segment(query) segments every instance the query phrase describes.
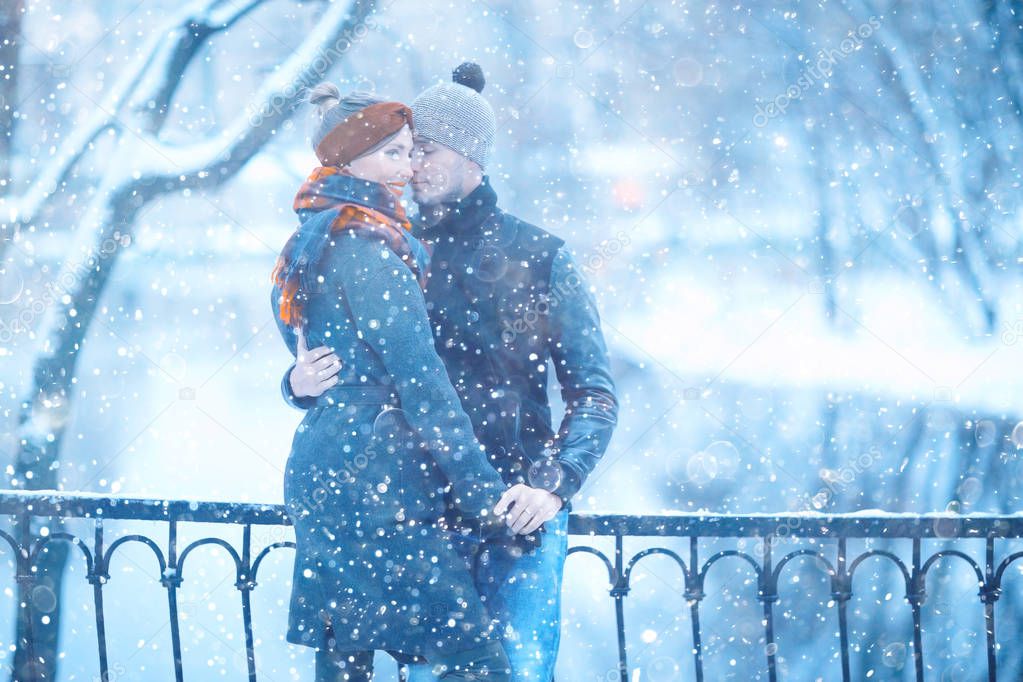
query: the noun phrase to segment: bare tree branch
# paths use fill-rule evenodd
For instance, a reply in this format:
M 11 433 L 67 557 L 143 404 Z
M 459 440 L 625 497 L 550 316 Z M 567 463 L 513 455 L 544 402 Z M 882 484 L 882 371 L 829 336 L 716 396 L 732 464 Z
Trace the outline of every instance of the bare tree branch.
M 168 105 L 181 82 L 181 77 L 205 39 L 230 27 L 266 0 L 250 0 L 239 7 L 221 0 L 201 0 L 192 3 L 156 31 L 141 51 L 146 55 L 119 77 L 87 122 L 75 128 L 60 148 L 60 153 L 41 170 L 24 195 L 0 200 L 0 204 L 7 203 L 6 211 L 0 205 L 0 222 L 10 221 L 8 239 L 24 227 L 35 223 L 43 212 L 59 199 L 61 189 L 71 175 L 76 165 L 92 148 L 93 143 L 108 130 L 122 130 L 124 125 L 120 117 L 132 115 L 133 111 L 143 111 L 142 129 L 152 134 L 158 132 L 166 117 Z M 5 244 L 0 243 L 0 257 Z
M 940 257 L 950 261 L 962 282 L 968 289 L 967 293 L 979 306 L 985 331 L 989 331 L 994 323 L 995 307 L 987 292 L 985 282 L 988 278 L 969 247 L 964 244 L 962 223 L 968 220 L 961 198 L 967 196 L 959 161 L 962 148 L 958 137 L 956 125 L 944 125 L 935 105 L 905 42 L 885 21 L 879 21 L 874 35 L 882 48 L 879 52 L 887 63 L 909 106 L 913 121 L 917 124 L 923 144 L 921 148 L 930 166 L 948 186 L 948 192 L 940 189 L 930 203 L 933 208 L 927 230 L 935 242 Z M 853 0 L 850 15 L 863 22 L 876 15 L 868 0 Z M 940 264 L 933 273 L 939 286 L 952 286 L 950 282 L 942 282 Z

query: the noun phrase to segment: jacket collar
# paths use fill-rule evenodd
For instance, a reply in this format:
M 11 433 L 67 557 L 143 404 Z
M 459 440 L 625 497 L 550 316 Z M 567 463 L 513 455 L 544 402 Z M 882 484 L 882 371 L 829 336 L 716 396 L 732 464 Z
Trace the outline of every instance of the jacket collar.
M 446 211 L 446 216 L 432 226 L 423 227 L 423 236 L 432 241 L 444 236 L 467 235 L 477 234 L 490 217 L 498 213 L 497 203 L 498 197 L 489 182 L 489 178 L 485 175 L 480 184 L 464 198 L 443 204 Z

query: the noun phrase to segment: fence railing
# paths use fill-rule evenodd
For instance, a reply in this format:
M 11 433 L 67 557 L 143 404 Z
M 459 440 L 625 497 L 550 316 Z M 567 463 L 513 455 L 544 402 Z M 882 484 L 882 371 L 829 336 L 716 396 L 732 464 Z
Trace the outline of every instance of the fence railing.
M 815 559 L 830 580 L 832 603 L 837 610 L 842 680 L 851 680 L 848 606 L 857 567 L 874 556 L 890 561 L 900 574 L 912 613 L 913 633 L 912 653 L 917 681 L 925 679 L 921 608 L 926 598 L 927 573 L 942 558 L 963 560 L 976 575 L 979 602 L 984 608 L 988 680 L 997 680 L 995 612 L 1006 570 L 1023 556 L 1023 551 L 996 553 L 996 541 L 1023 537 L 1023 515 L 877 514 L 832 515 L 805 513 L 778 515 L 729 515 L 690 513 L 645 516 L 576 514 L 570 517 L 569 532 L 576 539 L 568 554 L 592 554 L 605 566 L 616 616 L 618 672 L 621 682 L 630 681 L 624 607 L 635 568 L 646 556 L 668 556 L 680 568 L 691 619 L 695 679 L 704 680 L 704 653 L 699 614 L 708 572 L 720 560 L 730 556 L 749 564 L 757 583 L 756 597 L 763 609 L 764 665 L 772 682 L 778 677 L 774 605 L 779 598 L 779 579 L 785 566 L 801 556 Z M 253 547 L 253 527 L 290 525 L 282 505 L 227 502 L 149 499 L 50 492 L 4 491 L 0 493 L 0 514 L 12 518 L 12 532 L 0 531 L 0 548 L 5 542 L 13 553 L 20 609 L 28 610 L 32 591 L 40 577 L 36 569 L 41 553 L 53 541 L 67 541 L 80 550 L 86 564 L 86 578 L 93 588 L 100 680 L 110 680 L 104 619 L 104 589 L 112 556 L 124 544 L 138 541 L 151 549 L 160 567 L 160 583 L 166 589 L 176 681 L 184 680 L 177 596 L 186 559 L 198 546 L 219 545 L 232 557 L 241 602 L 248 680 L 257 681 L 256 653 L 253 642 L 251 594 L 257 585 L 260 565 L 273 550 L 295 546 L 289 540 Z M 202 537 L 180 549 L 178 536 L 182 523 L 236 524 L 243 528 L 240 548 L 220 537 Z M 166 553 L 157 540 L 141 534 L 123 535 L 108 543 L 104 523 L 109 520 L 166 522 Z M 89 539 L 62 530 L 40 535 L 32 532 L 32 519 L 43 517 L 91 519 L 92 533 Z M 688 539 L 688 553 L 651 545 L 627 557 L 623 541 L 629 537 Z M 905 559 L 890 549 L 870 549 L 850 554 L 847 540 L 862 538 L 903 540 L 909 553 Z M 755 538 L 753 552 L 725 548 L 702 560 L 700 539 Z M 944 548 L 925 554 L 923 542 L 941 539 L 942 544 L 981 543 L 984 559 L 980 562 L 961 549 Z M 22 614 L 28 633 L 18 644 L 28 661 L 36 660 L 32 618 Z M 813 539 L 812 545 L 775 557 L 775 545 L 783 538 Z M 608 553 L 580 542 L 581 536 L 613 538 L 614 550 Z

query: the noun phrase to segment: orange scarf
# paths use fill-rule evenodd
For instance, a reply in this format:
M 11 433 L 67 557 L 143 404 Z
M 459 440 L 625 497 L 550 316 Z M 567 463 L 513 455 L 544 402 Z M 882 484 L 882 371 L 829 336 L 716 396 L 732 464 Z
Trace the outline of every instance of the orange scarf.
M 390 249 L 400 257 L 416 276 L 421 287 L 426 285 L 426 273 L 421 271 L 402 231 L 411 231 L 411 226 L 400 203 L 396 202 L 396 219 L 370 206 L 339 200 L 323 190 L 330 183 L 329 176 L 338 175 L 352 176 L 347 170 L 331 166 L 322 166 L 314 169 L 297 193 L 293 207 L 296 212 L 307 210 L 321 211 L 340 209 L 328 228 L 329 232 L 354 229 L 383 239 Z M 292 267 L 294 245 L 301 231 L 301 226 L 293 235 L 278 258 L 270 279 L 280 292 L 280 319 L 290 326 L 298 326 L 301 322 L 301 303 L 299 299 L 300 277 L 288 275 Z M 316 263 L 308 262 L 304 267 L 314 267 Z M 388 187 L 391 192 L 399 193 L 394 188 Z

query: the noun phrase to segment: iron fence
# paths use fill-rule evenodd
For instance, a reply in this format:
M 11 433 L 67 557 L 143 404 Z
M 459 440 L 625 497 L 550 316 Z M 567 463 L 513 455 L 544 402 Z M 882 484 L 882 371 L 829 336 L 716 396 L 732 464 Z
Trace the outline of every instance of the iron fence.
M 709 570 L 728 556 L 747 563 L 756 579 L 756 597 L 763 609 L 764 667 L 771 682 L 778 676 L 774 605 L 779 600 L 779 579 L 786 565 L 803 556 L 816 560 L 830 581 L 831 605 L 837 610 L 842 680 L 851 680 L 848 610 L 855 573 L 864 561 L 875 556 L 891 562 L 903 582 L 913 624 L 912 656 L 917 681 L 925 680 L 921 606 L 925 603 L 927 574 L 942 558 L 962 560 L 976 574 L 978 601 L 984 608 L 987 679 L 997 680 L 995 612 L 1006 570 L 1023 556 L 1023 551 L 997 553 L 997 541 L 1023 537 L 1023 515 L 881 514 L 845 514 L 728 515 L 691 513 L 672 515 L 614 515 L 572 514 L 568 531 L 575 539 L 568 553 L 594 555 L 606 569 L 616 617 L 618 672 L 621 682 L 630 680 L 624 608 L 634 570 L 644 558 L 656 555 L 668 557 L 681 571 L 691 621 L 693 670 L 697 680 L 704 680 L 704 649 L 699 617 Z M 8 491 L 0 493 L 0 514 L 12 519 L 11 533 L 0 529 L 0 537 L 12 551 L 24 637 L 16 644 L 30 662 L 36 658 L 30 595 L 37 583 L 39 556 L 54 541 L 66 541 L 80 550 L 93 593 L 100 680 L 110 680 L 104 618 L 104 587 L 110 579 L 108 570 L 113 554 L 127 543 L 141 543 L 151 550 L 160 567 L 160 583 L 166 590 L 176 682 L 184 681 L 178 600 L 186 560 L 195 549 L 207 545 L 221 546 L 233 561 L 242 610 L 248 680 L 257 681 L 256 652 L 253 641 L 251 597 L 263 562 L 272 551 L 295 546 L 291 541 L 272 542 L 260 548 L 253 547 L 253 527 L 290 525 L 282 505 L 132 498 L 101 495 Z M 243 529 L 240 548 L 220 537 L 203 537 L 179 548 L 178 534 L 183 523 L 235 524 Z M 135 532 L 108 543 L 105 521 L 160 521 L 167 525 L 166 543 Z M 33 518 L 90 519 L 92 535 L 87 539 L 61 529 L 42 535 L 32 530 Z M 719 550 L 704 560 L 701 556 L 701 539 L 756 538 L 752 552 L 740 548 Z M 688 552 L 652 545 L 626 557 L 624 539 L 631 538 L 681 538 Z M 898 540 L 906 547 L 902 555 L 890 548 L 849 552 L 848 540 L 861 538 Z M 775 547 L 780 537 L 810 540 L 810 545 L 775 557 Z M 608 553 L 584 542 L 588 538 L 612 538 L 614 549 Z M 962 549 L 947 546 L 967 543 L 982 546 L 984 560 L 978 560 Z M 943 548 L 924 552 L 924 541 L 939 540 Z

